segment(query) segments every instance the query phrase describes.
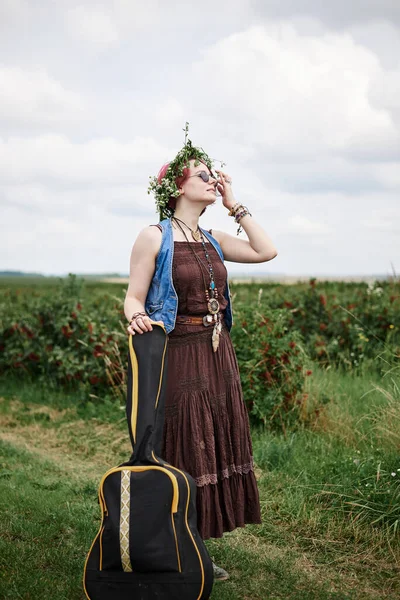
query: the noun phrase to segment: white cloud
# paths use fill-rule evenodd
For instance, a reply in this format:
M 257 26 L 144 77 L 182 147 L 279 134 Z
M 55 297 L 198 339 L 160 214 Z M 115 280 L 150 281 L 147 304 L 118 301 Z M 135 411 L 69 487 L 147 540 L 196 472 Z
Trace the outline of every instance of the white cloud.
M 103 0 L 102 2 L 86 2 L 75 7 L 67 9 L 65 13 L 65 21 L 67 30 L 71 36 L 98 50 L 105 50 L 115 47 L 121 42 L 136 33 L 148 29 L 156 29 L 165 22 L 165 17 L 170 15 L 170 7 L 165 4 L 160 4 L 158 0 L 148 0 L 144 3 L 140 0 L 115 0 L 108 2 Z M 177 20 L 179 20 L 179 12 L 177 11 Z
M 365 215 L 361 220 L 360 225 L 369 231 L 373 231 L 379 234 L 383 233 L 390 236 L 394 235 L 398 236 L 400 232 L 400 208 L 393 206 L 394 207 L 383 206 L 383 207 L 372 209 L 369 214 Z
M 68 10 L 66 14 L 66 21 L 67 27 L 70 33 L 85 42 L 100 48 L 106 48 L 114 45 L 118 43 L 120 38 L 118 27 L 109 11 L 110 7 L 99 7 L 82 4 Z
M 389 145 L 394 148 L 400 139 L 399 133 L 389 111 L 372 104 L 369 99 L 369 90 L 372 81 L 381 74 L 381 66 L 375 55 L 364 47 L 356 44 L 348 34 L 326 34 L 316 37 L 300 35 L 290 23 L 281 22 L 251 29 L 225 38 L 204 51 L 202 60 L 196 62 L 188 89 L 195 103 L 195 110 L 212 116 L 221 138 L 224 134 L 259 144 L 266 153 L 286 161 L 295 155 L 297 158 L 312 157 L 347 151 L 356 157 L 358 152 L 363 153 L 367 143 L 375 157 Z M 203 73 L 208 73 L 205 85 Z
M 133 141 L 125 143 L 109 138 L 95 139 L 85 143 L 74 143 L 65 136 L 55 135 L 45 135 L 32 138 L 11 137 L 7 140 L 0 140 L 0 172 L 3 182 L 17 184 L 31 182 L 37 182 L 67 186 L 88 185 L 95 187 L 106 184 L 116 185 L 141 180 L 145 185 L 151 166 L 162 164 L 164 157 L 172 154 L 171 150 L 156 143 L 153 139 L 137 137 Z
M 308 218 L 298 214 L 290 218 L 288 224 L 286 228 L 286 232 L 309 236 L 307 235 L 317 235 L 321 234 L 325 235 L 331 233 L 332 230 L 326 224 L 312 220 Z
M 375 77 L 371 82 L 369 92 L 369 98 L 374 105 L 391 112 L 397 120 L 397 124 L 400 125 L 400 68 L 385 71 L 381 69 L 376 73 Z
M 154 113 L 154 117 L 162 128 L 170 130 L 182 127 L 185 122 L 185 112 L 182 103 L 175 97 L 169 96 L 156 106 Z
M 148 178 L 182 146 L 184 121 L 190 121 L 190 138 L 216 159 L 227 161 L 226 171 L 233 177 L 235 196 L 249 207 L 256 220 L 265 228 L 278 248 L 278 258 L 267 265 L 228 265 L 229 272 L 344 273 L 388 272 L 400 253 L 398 193 L 400 166 L 399 137 L 399 31 L 395 26 L 369 19 L 373 13 L 370 3 L 352 4 L 344 17 L 354 25 L 330 33 L 323 23 L 335 24 L 340 16 L 336 3 L 330 18 L 326 3 L 305 2 L 309 17 L 278 21 L 280 7 L 262 27 L 251 11 L 249 0 L 216 3 L 206 0 L 198 8 L 178 0 L 173 10 L 158 0 L 93 0 L 45 2 L 29 12 L 24 0 L 5 0 L 0 7 L 7 21 L 2 27 L 3 64 L 0 68 L 0 127 L 0 201 L 2 205 L 0 253 L 8 258 L 2 267 L 58 272 L 79 271 L 127 271 L 131 246 L 141 228 L 156 221 L 153 197 L 147 195 Z M 207 228 L 219 228 L 236 236 L 236 226 L 220 203 L 208 209 L 200 223 Z M 299 3 L 282 0 L 291 15 Z
M 346 0 L 335 0 L 335 2 L 322 2 L 318 0 L 268 0 L 252 0 L 252 6 L 258 13 L 271 19 L 275 18 L 289 20 L 301 16 L 309 16 L 321 20 L 326 26 L 342 28 L 357 23 L 386 20 L 400 26 L 400 5 L 392 0 L 354 0 L 350 3 Z
M 26 0 L 2 0 L 0 3 L 0 30 L 6 32 L 9 27 L 19 23 L 22 21 L 27 19 L 32 16 L 32 8 Z
M 385 187 L 400 190 L 400 162 L 396 163 L 381 164 L 376 166 L 376 176 L 378 180 L 382 182 Z
M 61 83 L 50 76 L 43 67 L 29 70 L 16 67 L 10 67 L 2 66 L 0 70 L 0 119 L 9 127 L 23 125 L 27 127 L 48 126 L 59 126 L 63 123 L 72 123 L 82 119 L 85 108 L 85 104 L 80 94 L 66 89 Z

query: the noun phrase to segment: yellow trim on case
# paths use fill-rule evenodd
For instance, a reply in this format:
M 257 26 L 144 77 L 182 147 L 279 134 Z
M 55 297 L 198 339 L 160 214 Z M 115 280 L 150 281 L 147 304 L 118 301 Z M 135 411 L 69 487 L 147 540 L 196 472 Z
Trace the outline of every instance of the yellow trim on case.
M 132 335 L 130 335 L 128 342 L 132 368 L 132 403 L 131 424 L 131 428 L 134 441 L 136 444 L 136 432 L 138 408 L 138 371 L 139 373 L 137 357 L 133 347 Z M 156 325 L 162 329 L 166 334 L 162 359 L 162 364 L 158 390 L 155 405 L 157 407 L 161 389 L 162 375 L 163 375 L 164 365 L 168 336 L 164 326 L 152 321 L 152 326 Z
M 164 472 L 170 479 L 174 490 L 172 507 L 174 513 L 178 511 L 179 493 L 179 489 L 176 477 L 165 468 L 160 466 L 122 466 L 113 468 L 106 472 L 102 479 L 100 483 L 100 488 L 102 492 L 102 499 L 104 503 L 105 510 L 107 510 L 106 505 L 104 500 L 103 485 L 105 480 L 110 474 L 114 472 L 118 472 L 125 469 L 134 472 L 142 472 L 148 470 L 158 470 Z
M 179 548 L 175 525 L 173 517 L 173 514 L 171 514 L 172 525 L 174 533 L 178 562 L 179 573 L 180 572 L 182 572 L 181 565 Z M 155 461 L 159 463 L 159 461 L 156 457 L 154 451 L 152 451 L 152 455 Z
M 102 558 L 103 560 L 102 553 L 102 538 L 104 531 L 104 525 L 103 525 L 100 532 L 99 543 L 100 547 L 99 566 L 99 570 L 102 570 Z
M 164 349 L 163 351 L 162 362 L 160 373 L 159 385 L 155 404 L 155 409 L 157 408 L 160 394 L 164 368 L 165 357 L 167 345 L 167 338 L 165 338 Z
M 202 584 L 199 596 L 196 600 L 200 600 L 204 587 L 205 578 L 204 573 L 204 568 L 200 553 L 198 549 L 188 524 L 187 518 L 189 502 L 190 494 L 190 487 L 186 476 L 184 472 L 171 465 L 167 466 L 180 473 L 184 477 L 188 490 L 188 498 L 186 506 L 185 519 L 186 527 L 192 540 L 194 546 L 196 550 L 199 560 L 201 569 L 202 577 Z M 152 455 L 155 461 L 159 463 L 160 462 L 156 457 L 154 451 L 152 451 Z
M 185 514 L 185 519 L 186 527 L 191 538 L 197 554 L 198 556 L 201 570 L 202 580 L 201 588 L 198 596 L 196 600 L 200 600 L 201 596 L 203 592 L 205 579 L 203 562 L 202 561 L 201 556 L 192 534 L 189 527 L 187 519 L 188 510 L 190 495 L 190 487 L 185 473 L 176 468 L 169 464 L 169 467 L 181 473 L 185 480 L 187 487 L 188 491 L 188 495 Z
M 104 520 L 104 517 L 107 513 L 101 497 L 100 490 L 99 488 L 99 501 L 101 509 L 101 524 L 98 532 L 93 541 L 89 551 L 86 556 L 84 567 L 83 576 L 83 586 L 85 595 L 88 600 L 92 600 L 88 594 L 85 583 L 85 579 L 87 567 L 88 560 L 91 552 L 97 540 L 102 534 L 104 528 L 103 524 Z M 102 550 L 100 545 L 100 564 L 102 559 Z M 100 568 L 101 571 L 101 565 Z
M 175 541 L 176 549 L 178 564 L 178 568 L 179 572 L 182 572 L 181 565 L 180 554 L 178 545 L 178 541 L 177 537 L 176 530 L 175 526 L 173 513 L 171 511 L 171 521 L 174 535 Z
M 134 442 L 136 443 L 136 428 L 137 424 L 138 402 L 138 363 L 135 351 L 134 351 L 132 339 L 133 336 L 129 336 L 129 351 L 131 360 L 132 370 L 132 392 L 131 405 L 131 429 Z

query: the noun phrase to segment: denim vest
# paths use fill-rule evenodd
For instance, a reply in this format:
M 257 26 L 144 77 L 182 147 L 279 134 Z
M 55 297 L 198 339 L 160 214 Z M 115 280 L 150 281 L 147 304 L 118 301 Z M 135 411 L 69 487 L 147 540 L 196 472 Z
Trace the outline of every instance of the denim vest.
M 148 292 L 145 303 L 145 310 L 152 320 L 157 321 L 162 320 L 168 334 L 174 329 L 178 307 L 178 298 L 173 284 L 172 269 L 174 246 L 172 225 L 170 219 L 165 219 L 158 224 L 162 227 L 162 237 L 161 246 L 156 259 L 155 271 Z M 229 331 L 233 324 L 232 314 L 232 310 L 229 286 L 227 281 L 225 292 L 225 297 L 228 303 L 224 312 L 224 321 Z M 200 229 L 217 251 L 222 261 L 224 260 L 222 249 L 216 239 L 209 233 L 203 229 Z

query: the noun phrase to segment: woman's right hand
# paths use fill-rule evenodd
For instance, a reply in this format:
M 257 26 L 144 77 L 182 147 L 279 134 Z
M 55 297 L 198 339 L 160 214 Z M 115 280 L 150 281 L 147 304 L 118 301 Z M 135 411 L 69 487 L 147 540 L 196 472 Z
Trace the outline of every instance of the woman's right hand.
M 165 324 L 161 321 L 153 321 L 147 316 L 139 316 L 129 324 L 127 330 L 130 335 L 135 335 L 135 333 L 142 334 L 153 329 L 152 324 L 157 324 L 163 326 Z

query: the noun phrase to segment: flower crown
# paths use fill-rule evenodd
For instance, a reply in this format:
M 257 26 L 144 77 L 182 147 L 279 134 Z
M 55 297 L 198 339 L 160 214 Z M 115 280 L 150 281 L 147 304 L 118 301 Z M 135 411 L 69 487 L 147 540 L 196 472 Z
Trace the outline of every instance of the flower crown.
M 160 220 L 171 217 L 174 213 L 174 209 L 169 206 L 169 203 L 172 198 L 176 198 L 180 196 L 179 190 L 176 184 L 176 179 L 183 176 L 184 168 L 190 168 L 190 160 L 195 160 L 194 166 L 198 166 L 200 163 L 204 163 L 212 172 L 213 168 L 213 162 L 202 148 L 193 146 L 192 142 L 188 137 L 189 124 L 187 121 L 184 128 L 185 136 L 185 142 L 183 147 L 169 164 L 167 170 L 160 181 L 157 176 L 150 176 L 150 183 L 148 189 L 148 194 L 153 193 L 155 198 L 157 210 L 160 216 Z

